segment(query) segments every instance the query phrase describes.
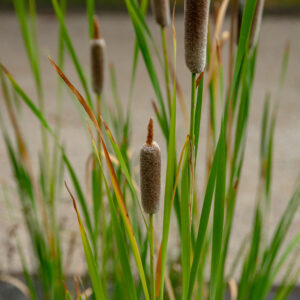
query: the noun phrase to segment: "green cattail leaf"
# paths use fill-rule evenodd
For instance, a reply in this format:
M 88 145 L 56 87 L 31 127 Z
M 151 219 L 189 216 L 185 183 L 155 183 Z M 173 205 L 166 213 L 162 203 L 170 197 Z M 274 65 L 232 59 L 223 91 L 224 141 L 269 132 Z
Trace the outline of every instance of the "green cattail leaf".
M 135 81 L 136 73 L 138 62 L 139 46 L 137 40 L 135 40 L 134 48 L 134 52 L 132 66 L 131 78 L 130 83 L 129 96 L 129 100 L 131 100 Z M 145 15 L 147 11 L 148 4 L 148 0 L 142 0 L 140 7 L 140 10 L 143 17 L 145 17 Z M 128 107 L 128 117 L 129 119 L 130 110 Z
M 87 12 L 88 20 L 89 36 L 92 40 L 94 33 L 93 19 L 95 14 L 94 12 L 95 8 L 94 0 L 87 0 Z
M 80 232 L 84 250 L 87 262 L 89 273 L 91 280 L 92 285 L 94 294 L 96 300 L 102 300 L 106 299 L 104 295 L 104 292 L 99 274 L 97 268 L 97 263 L 92 252 L 90 244 L 87 237 L 86 232 L 83 225 L 75 200 L 66 183 L 66 187 L 68 191 L 73 202 L 73 205 L 77 216 Z
M 234 69 L 232 84 L 229 96 L 228 98 L 231 99 L 234 92 L 242 63 L 243 59 L 248 48 L 249 39 L 252 23 L 253 17 L 255 12 L 256 4 L 257 0 L 246 0 L 245 7 L 243 13 L 242 23 L 241 26 L 240 35 L 237 52 Z
M 105 144 L 101 134 L 99 130 L 99 132 L 101 141 L 109 171 L 114 190 L 116 195 L 117 201 L 121 214 L 125 227 L 130 243 L 136 263 L 137 267 L 139 273 L 143 288 L 145 297 L 148 300 L 150 299 L 146 281 L 145 273 L 143 267 L 139 250 L 134 234 L 131 222 L 127 209 L 125 201 L 122 194 L 121 189 L 119 184 L 111 161 Z M 97 147 L 91 131 L 90 127 L 88 127 L 90 132 L 94 149 L 97 154 Z
M 222 260 L 221 254 L 222 250 L 222 246 L 224 223 L 225 203 L 226 181 L 226 160 L 227 156 L 226 151 L 226 132 L 221 133 L 221 143 L 220 147 L 219 168 L 218 173 L 216 179 L 216 187 L 214 207 L 213 224 L 212 249 L 211 268 L 210 295 L 212 300 L 217 299 L 218 278 L 221 264 Z
M 166 138 L 168 139 L 168 123 L 166 111 L 164 102 L 159 83 L 157 77 L 152 58 L 147 41 L 146 36 L 144 29 L 143 24 L 140 17 L 138 17 L 137 12 L 135 8 L 132 4 L 130 0 L 126 0 L 127 10 L 128 8 L 129 13 L 136 35 L 140 50 L 143 56 L 146 67 L 156 95 L 159 103 L 160 109 L 161 110 L 159 114 L 161 114 L 162 123 L 160 123 L 163 127 L 161 128 Z
M 137 299 L 136 290 L 133 276 L 132 271 L 130 264 L 129 254 L 126 245 L 126 239 L 124 233 L 122 229 L 122 225 L 119 221 L 116 207 L 108 185 L 106 177 L 103 171 L 102 164 L 97 147 L 94 147 L 99 164 L 101 172 L 104 182 L 111 214 L 112 218 L 112 224 L 117 244 L 120 262 L 121 263 L 124 274 L 126 274 L 126 284 L 127 282 L 126 290 L 128 293 L 129 299 Z
M 78 180 L 69 160 L 65 154 L 62 146 L 60 146 L 56 136 L 54 132 L 44 117 L 41 111 L 37 108 L 33 102 L 21 88 L 6 69 L 2 65 L 2 67 L 16 92 L 21 96 L 21 98 L 29 108 L 51 135 L 63 153 L 63 159 L 70 173 L 72 180 L 77 192 L 78 197 L 80 201 L 81 207 L 84 213 L 85 221 L 88 227 L 89 233 L 92 237 L 92 227 L 85 199 Z
M 199 266 L 200 259 L 200 255 L 202 251 L 204 245 L 206 232 L 207 230 L 212 203 L 213 195 L 215 187 L 216 178 L 218 169 L 221 144 L 221 140 L 219 140 L 214 156 L 212 165 L 208 181 L 204 198 L 198 230 L 196 242 L 194 249 L 194 257 L 191 269 L 189 286 L 188 295 L 187 299 L 192 299 L 193 290 L 198 270 Z
M 64 15 L 57 1 L 58 0 L 52 0 L 52 3 L 58 20 L 60 24 L 61 28 L 64 38 L 65 43 L 71 56 L 73 62 L 77 72 L 83 88 L 84 89 L 87 100 L 88 103 L 91 108 L 93 108 L 93 106 L 87 83 L 81 66 L 78 59 L 69 35 L 65 22 Z
M 31 20 L 34 22 L 30 28 L 27 18 L 27 13 L 25 4 L 25 0 L 14 0 L 13 2 L 19 21 L 23 39 L 24 43 L 27 53 L 31 68 L 36 84 L 38 93 L 40 98 L 42 91 L 42 84 L 39 64 L 37 47 L 35 31 L 35 15 L 32 9 L 31 10 Z M 33 8 L 32 4 L 31 8 Z
M 173 95 L 171 109 L 170 129 L 169 132 L 167 160 L 166 177 L 165 187 L 164 202 L 164 206 L 163 229 L 161 247 L 159 258 L 157 263 L 156 278 L 156 297 L 158 297 L 162 300 L 164 296 L 164 283 L 166 267 L 167 254 L 167 250 L 170 226 L 171 214 L 174 197 L 173 196 L 174 186 L 177 185 L 176 179 L 174 180 L 174 174 L 178 173 L 180 169 L 181 165 L 181 161 L 176 171 L 176 129 L 177 107 L 176 99 L 177 97 L 176 82 L 176 78 L 174 78 Z M 175 28 L 173 23 L 173 37 L 174 59 L 174 67 L 176 73 L 176 62 L 177 52 Z M 182 152 L 182 156 L 185 154 L 186 146 L 185 144 Z
M 132 178 L 127 167 L 125 160 L 117 144 L 114 139 L 110 130 L 107 124 L 102 120 L 102 121 L 104 124 L 106 132 L 112 147 L 120 164 L 122 171 L 127 181 L 132 193 L 133 193 L 134 197 L 137 202 L 145 224 L 147 227 L 147 224 L 140 202 L 139 202 L 137 194 L 132 181 Z

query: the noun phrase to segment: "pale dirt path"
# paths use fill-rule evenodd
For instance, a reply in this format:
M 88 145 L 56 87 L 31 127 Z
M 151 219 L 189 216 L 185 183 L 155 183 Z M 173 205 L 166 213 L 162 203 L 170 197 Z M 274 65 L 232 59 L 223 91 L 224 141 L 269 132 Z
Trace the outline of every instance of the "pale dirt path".
M 291 54 L 288 74 L 281 104 L 275 142 L 274 175 L 272 198 L 272 209 L 270 215 L 270 230 L 274 227 L 292 192 L 294 183 L 300 168 L 300 101 L 300 20 L 295 18 L 275 18 L 267 17 L 263 24 L 261 44 L 258 57 L 257 72 L 250 115 L 247 148 L 243 173 L 232 240 L 230 262 L 237 250 L 240 242 L 248 232 L 252 221 L 258 173 L 258 145 L 263 101 L 266 91 L 271 91 L 273 97 L 277 86 L 282 55 L 285 44 L 289 39 L 291 43 Z M 128 92 L 134 35 L 127 15 L 101 15 L 101 27 L 108 46 L 108 57 L 116 66 L 119 87 L 122 99 L 126 104 Z M 0 18 L 0 57 L 20 84 L 31 96 L 35 97 L 33 82 L 16 20 L 13 15 L 1 13 Z M 77 110 L 69 97 L 66 93 L 63 105 L 63 127 L 62 132 L 63 140 L 75 169 L 83 180 L 85 163 L 89 150 L 89 142 Z M 56 95 L 55 88 L 57 77 L 47 61 L 46 53 L 55 58 L 57 46 L 57 23 L 55 17 L 46 15 L 39 18 L 39 38 L 41 47 L 44 84 L 46 93 L 47 118 L 53 124 L 54 119 Z M 154 94 L 142 62 L 138 70 L 133 103 L 133 158 L 136 162 L 139 147 L 144 141 L 146 124 L 149 117 L 153 115 L 150 101 Z M 7 246 L 10 224 L 2 193 L 0 199 L 0 242 L 0 271 L 16 271 L 20 269 L 19 261 L 15 253 L 7 260 Z M 87 26 L 84 15 L 69 15 L 68 20 L 68 27 L 80 60 L 85 67 L 89 67 Z M 23 109 L 22 126 L 33 154 L 33 161 L 37 160 L 36 152 L 40 147 L 40 137 L 38 131 L 38 123 L 27 109 Z M 183 19 L 180 15 L 176 20 L 178 47 L 178 74 L 184 93 L 188 99 L 189 77 L 183 58 Z M 77 231 L 75 216 L 67 196 L 61 201 L 59 212 L 64 224 L 63 236 L 66 241 L 72 232 Z M 12 185 L 11 172 L 2 140 L 0 146 L 0 180 Z M 200 175 L 198 179 L 200 189 L 203 190 L 203 171 L 205 152 L 206 125 L 203 123 L 200 145 Z M 71 268 L 74 272 L 84 268 L 80 243 L 77 244 L 76 261 Z M 182 144 L 185 131 L 180 112 L 177 132 L 179 149 Z M 66 72 L 75 83 L 78 81 L 68 58 Z M 292 237 L 300 228 L 300 212 L 297 212 L 296 221 L 289 236 Z M 156 139 L 162 147 L 163 158 L 165 156 L 165 144 L 158 130 Z M 155 38 L 159 39 L 159 29 L 149 20 Z M 171 243 L 176 245 L 176 230 Z M 106 87 L 107 97 L 110 98 L 110 88 Z M 16 221 L 20 223 L 20 214 L 16 213 Z M 27 237 L 20 231 L 22 238 L 25 242 Z M 162 210 L 157 218 L 162 219 Z M 18 207 L 16 199 L 13 207 Z M 163 164 L 165 168 L 165 158 Z

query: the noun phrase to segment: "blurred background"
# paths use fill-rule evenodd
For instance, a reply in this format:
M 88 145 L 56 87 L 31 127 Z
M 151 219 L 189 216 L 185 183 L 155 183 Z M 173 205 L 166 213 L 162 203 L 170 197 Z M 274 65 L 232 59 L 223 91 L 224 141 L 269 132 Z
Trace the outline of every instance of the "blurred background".
M 281 60 L 286 44 L 290 43 L 291 49 L 289 67 L 281 104 L 275 142 L 274 165 L 274 172 L 270 228 L 274 228 L 291 193 L 299 171 L 300 161 L 300 86 L 300 0 L 266 0 L 266 12 L 262 27 L 256 77 L 250 115 L 250 124 L 243 176 L 238 204 L 229 261 L 233 258 L 241 242 L 251 226 L 258 174 L 259 135 L 263 101 L 268 91 L 274 99 L 277 90 Z M 135 36 L 127 13 L 124 6 L 124 0 L 95 0 L 100 16 L 101 27 L 108 49 L 108 62 L 115 64 L 121 98 L 125 106 L 129 87 L 129 80 Z M 12 0 L 0 0 L 0 58 L 30 96 L 35 97 L 34 86 L 17 19 L 13 11 Z M 55 119 L 55 102 L 57 77 L 49 65 L 47 55 L 54 57 L 57 53 L 57 40 L 58 24 L 51 8 L 51 0 L 36 0 L 40 10 L 48 13 L 38 15 L 38 29 L 42 69 L 46 93 L 47 118 L 52 124 Z M 64 116 L 62 138 L 75 168 L 83 183 L 85 163 L 89 153 L 89 137 L 82 124 L 78 111 L 69 98 L 63 104 Z M 133 143 L 133 160 L 136 160 L 140 145 L 144 142 L 146 122 L 153 113 L 150 100 L 155 96 L 144 65 L 140 60 L 133 102 L 135 112 L 132 125 Z M 67 25 L 79 59 L 87 72 L 89 68 L 89 50 L 88 31 L 84 0 L 68 0 Z M 175 22 L 178 39 L 178 75 L 185 95 L 189 94 L 189 75 L 184 61 L 183 40 L 183 15 L 178 13 Z M 27 137 L 32 153 L 37 153 L 41 146 L 38 137 L 39 124 L 28 110 L 24 110 L 22 118 L 24 132 L 29 133 Z M 65 237 L 78 233 L 75 216 L 70 210 L 70 199 L 66 196 L 61 203 L 60 217 L 65 229 L 63 233 Z M 0 246 L 0 270 L 4 272 L 19 272 L 21 268 L 17 253 Z M 0 244 L 8 244 L 11 223 L 5 214 L 6 208 L 1 195 L 0 198 Z M 12 175 L 5 148 L 1 139 L 0 146 L 0 181 L 12 182 Z M 86 267 L 80 242 L 77 241 L 78 247 L 75 254 L 75 261 L 70 271 L 80 271 Z M 159 41 L 159 30 L 149 13 L 148 22 L 155 39 Z M 77 78 L 69 58 L 66 60 L 66 71 L 76 83 Z M 298 211 L 291 236 L 300 229 L 300 215 Z M 165 153 L 164 142 L 161 133 L 157 129 L 157 140 L 162 146 L 162 153 Z M 179 121 L 178 134 L 181 138 L 185 136 L 185 129 Z M 109 78 L 106 87 L 107 100 L 111 98 Z M 182 10 L 183 0 L 177 0 L 178 10 Z M 206 147 L 202 146 L 200 155 L 204 160 Z M 202 140 L 204 145 L 206 129 L 204 126 Z M 204 182 L 202 168 L 199 182 Z M 225 48 L 224 59 L 227 63 L 227 52 Z M 228 19 L 225 23 L 225 29 L 229 27 Z M 124 11 L 124 13 L 110 13 L 114 11 Z M 8 255 L 14 256 L 8 261 Z M 73 15 L 73 11 L 80 12 Z M 162 219 L 161 212 L 158 218 Z M 17 222 L 21 219 L 18 215 Z M 181 145 L 181 139 L 177 145 Z
M 286 12 L 294 13 L 300 10 L 300 0 L 266 0 L 266 9 L 271 12 L 281 13 Z M 124 0 L 95 0 L 95 4 L 96 4 L 98 8 L 104 8 L 108 9 L 121 10 L 125 8 L 124 4 Z M 85 0 L 69 0 L 68 3 L 69 7 L 75 9 L 81 9 L 85 4 Z M 36 2 L 40 8 L 46 9 L 51 7 L 51 0 L 36 0 Z M 12 0 L 0 0 L 0 7 L 12 8 Z M 184 0 L 177 0 L 177 6 L 182 7 Z M 295 12 L 295 7 L 297 9 Z M 175 1 L 170 1 L 173 2 Z

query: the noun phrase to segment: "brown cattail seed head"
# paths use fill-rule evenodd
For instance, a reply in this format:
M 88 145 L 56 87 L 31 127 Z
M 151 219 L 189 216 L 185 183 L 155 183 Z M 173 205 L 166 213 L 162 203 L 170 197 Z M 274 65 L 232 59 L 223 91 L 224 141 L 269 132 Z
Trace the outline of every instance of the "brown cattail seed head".
M 210 0 L 186 0 L 184 9 L 185 29 L 185 34 L 184 38 L 185 42 L 185 58 L 186 64 L 189 69 L 192 73 L 201 73 L 205 70 L 206 60 L 208 23 L 209 11 L 209 6 Z
M 152 0 L 152 5 L 156 21 L 161 27 L 165 27 L 169 25 L 170 23 L 170 11 L 169 0 Z
M 145 212 L 149 214 L 154 214 L 159 210 L 159 206 L 161 183 L 161 156 L 160 149 L 157 143 L 153 139 L 153 121 L 154 120 L 150 119 L 148 127 L 147 141 L 142 147 L 140 153 L 140 181 L 141 191 L 142 205 Z
M 91 66 L 92 85 L 95 93 L 100 94 L 102 93 L 104 83 L 105 57 L 105 42 L 103 38 L 101 38 L 100 31 L 100 27 L 98 22 L 96 18 L 94 18 L 94 33 L 93 38 L 90 43 Z

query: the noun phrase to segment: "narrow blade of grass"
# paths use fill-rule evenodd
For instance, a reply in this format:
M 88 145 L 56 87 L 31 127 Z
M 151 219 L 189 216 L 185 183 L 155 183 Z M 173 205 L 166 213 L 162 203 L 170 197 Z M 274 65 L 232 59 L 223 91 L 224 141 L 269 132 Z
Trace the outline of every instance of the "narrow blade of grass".
M 65 22 L 64 15 L 57 1 L 58 0 L 52 0 L 52 3 L 58 20 L 60 24 L 61 28 L 64 38 L 65 43 L 71 56 L 73 62 L 77 72 L 83 88 L 84 89 L 87 100 L 90 107 L 93 108 L 93 105 L 92 101 L 86 80 L 81 66 L 78 59 L 69 35 Z
M 141 20 L 138 16 L 136 10 L 132 4 L 132 1 L 126 0 L 126 4 L 136 35 L 139 46 L 144 59 L 145 64 L 156 95 L 159 103 L 161 112 L 160 113 L 163 121 L 162 126 L 163 126 L 162 130 L 166 138 L 168 139 L 168 121 L 164 102 L 159 83 L 157 77 L 152 58 L 147 41 L 144 30 Z
M 87 0 L 87 10 L 88 20 L 89 36 L 91 40 L 93 38 L 94 30 L 93 22 L 94 14 L 94 9 L 95 3 L 94 5 L 94 0 Z
M 95 260 L 94 256 L 92 252 L 91 247 L 86 234 L 81 218 L 79 212 L 77 208 L 76 202 L 67 184 L 65 183 L 67 189 L 73 202 L 73 204 L 77 217 L 81 236 L 84 250 L 87 262 L 89 273 L 91 280 L 95 297 L 96 300 L 100 300 L 105 299 L 104 293 L 100 277 L 97 268 L 97 264 Z
M 157 272 L 156 285 L 157 298 L 160 294 L 160 299 L 162 300 L 164 295 L 164 280 L 166 264 L 168 239 L 169 235 L 170 223 L 172 204 L 172 200 L 174 180 L 175 169 L 176 159 L 176 116 L 177 112 L 176 103 L 176 78 L 174 84 L 172 104 L 171 111 L 170 128 L 168 142 L 167 166 L 166 173 L 165 193 L 164 198 L 164 211 L 163 224 L 162 243 L 160 253 L 161 258 L 157 261 L 160 262 L 160 272 Z M 173 36 L 174 58 L 174 66 L 176 69 L 176 50 L 177 52 L 176 43 L 176 33 L 174 23 L 174 12 L 173 15 Z M 160 281 L 160 286 L 158 285 L 158 281 Z

